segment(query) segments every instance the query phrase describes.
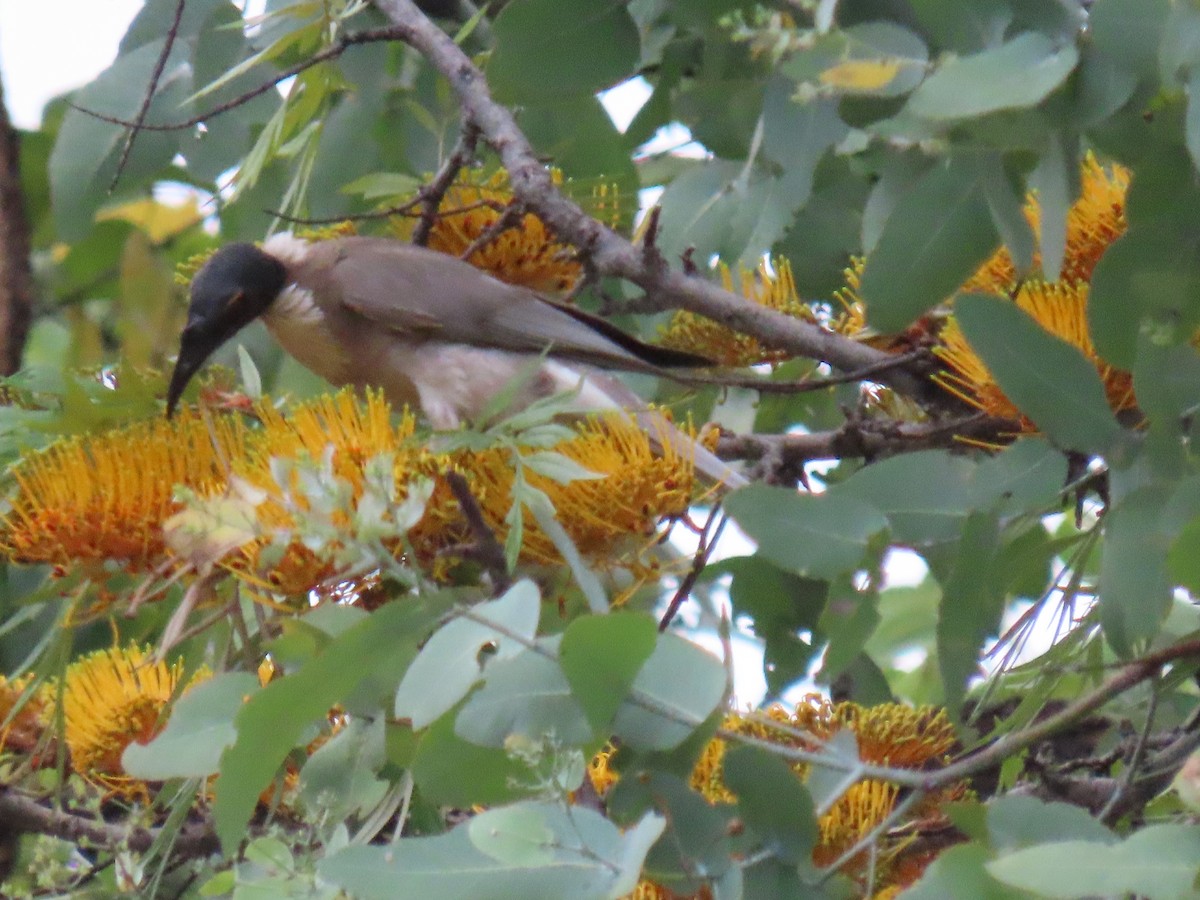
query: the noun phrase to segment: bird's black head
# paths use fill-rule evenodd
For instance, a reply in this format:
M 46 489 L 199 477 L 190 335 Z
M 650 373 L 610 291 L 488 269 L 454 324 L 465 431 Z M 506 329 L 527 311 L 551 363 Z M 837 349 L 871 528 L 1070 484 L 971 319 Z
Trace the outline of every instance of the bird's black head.
M 181 337 L 180 350 L 167 394 L 167 415 L 172 414 L 187 384 L 211 354 L 244 327 L 266 311 L 287 283 L 286 269 L 281 262 L 252 244 L 234 243 L 221 248 L 205 264 L 193 279 L 187 323 Z

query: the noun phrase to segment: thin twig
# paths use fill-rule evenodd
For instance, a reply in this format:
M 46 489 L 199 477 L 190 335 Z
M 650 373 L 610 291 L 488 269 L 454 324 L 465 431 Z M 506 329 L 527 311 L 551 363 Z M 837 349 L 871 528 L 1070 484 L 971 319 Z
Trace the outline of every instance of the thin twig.
M 426 244 L 439 213 L 439 209 L 447 191 L 457 178 L 460 171 L 474 159 L 479 135 L 478 130 L 474 124 L 464 121 L 454 148 L 431 181 L 421 192 L 419 200 L 422 210 L 420 220 L 414 230 L 412 237 L 412 243 L 422 246 Z
M 928 352 L 924 348 L 894 355 L 890 359 L 882 360 L 856 370 L 826 377 L 776 381 L 756 377 L 716 375 L 682 375 L 676 379 L 684 383 L 751 389 L 763 394 L 795 394 L 821 390 L 829 387 L 868 380 L 896 368 L 903 368 L 916 361 L 928 357 Z
M 728 520 L 722 512 L 719 501 L 711 510 L 699 537 L 699 542 L 691 566 L 679 585 L 659 623 L 659 632 L 665 631 L 669 626 L 684 602 L 690 594 L 699 576 L 705 567 L 712 551 L 718 542 Z M 709 534 L 715 521 L 716 526 L 710 539 Z
M 1160 695 L 1159 680 L 1154 680 L 1151 685 L 1151 694 L 1147 707 L 1145 721 L 1121 778 L 1112 794 L 1098 815 L 1098 820 L 1107 825 L 1114 825 L 1122 811 L 1121 803 L 1136 778 L 1143 759 L 1155 718 Z
M 507 590 L 511 583 L 505 552 L 503 547 L 486 521 L 478 502 L 465 478 L 459 473 L 454 471 L 446 471 L 445 476 L 447 483 L 454 495 L 475 541 L 470 550 L 472 556 L 486 568 L 497 591 Z
M 398 216 L 419 217 L 421 213 L 415 212 L 416 208 L 425 202 L 429 185 L 422 187 L 412 199 L 398 205 L 374 211 L 319 218 L 301 217 L 270 209 L 265 209 L 264 213 L 291 224 L 310 226 L 332 225 L 346 222 L 376 220 Z M 476 209 L 485 208 L 501 211 L 505 206 L 488 198 L 462 206 L 439 210 L 439 218 L 470 212 Z
M 68 101 L 72 108 L 95 119 L 139 131 L 164 132 L 188 129 L 228 112 L 273 89 L 281 82 L 297 75 L 316 65 L 338 57 L 351 47 L 362 44 L 401 39 L 399 28 L 378 28 L 344 35 L 327 48 L 292 66 L 253 88 L 203 112 L 178 122 L 152 124 L 105 114 Z
M 153 69 L 141 103 L 132 125 L 128 129 L 118 162 L 108 189 L 110 194 L 114 191 L 126 165 L 135 139 L 143 125 L 167 62 L 176 40 L 186 0 L 177 0 L 172 22 L 166 33 L 164 44 Z
M 519 226 L 525 214 L 524 206 L 514 201 L 507 205 L 499 217 L 474 239 L 468 245 L 460 254 L 460 258 L 468 262 L 474 254 L 487 246 L 506 231 Z

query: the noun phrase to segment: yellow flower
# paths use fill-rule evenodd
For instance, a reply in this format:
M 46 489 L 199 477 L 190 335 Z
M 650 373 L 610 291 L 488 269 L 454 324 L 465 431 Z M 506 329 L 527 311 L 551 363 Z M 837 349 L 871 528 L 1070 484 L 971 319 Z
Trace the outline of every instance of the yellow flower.
M 1096 368 L 1101 378 L 1111 408 L 1117 412 L 1133 409 L 1136 405 L 1131 374 L 1111 366 L 1101 359 L 1092 343 L 1087 324 L 1088 283 L 1082 281 L 1049 283 L 1035 280 L 1023 283 L 1014 298 L 1016 305 L 1030 315 L 1044 330 L 1077 348 Z M 933 351 L 948 366 L 948 370 L 935 376 L 934 380 L 947 391 L 990 415 L 1018 421 L 1021 433 L 1034 433 L 1037 429 L 1003 393 L 984 363 L 971 346 L 952 316 L 940 335 L 941 344 Z
M 754 716 L 731 714 L 724 721 L 724 730 L 789 747 L 814 750 L 839 731 L 847 728 L 855 734 L 860 759 L 873 764 L 915 769 L 944 762 L 955 741 L 954 728 L 943 710 L 932 707 L 911 708 L 900 704 L 882 704 L 868 708 L 848 702 L 834 704 L 818 695 L 809 695 L 791 710 L 775 705 Z M 819 838 L 813 852 L 814 865 L 830 866 L 893 813 L 900 789 L 890 783 L 869 779 L 858 782 L 845 792 L 818 821 Z M 691 773 L 690 785 L 711 803 L 734 803 L 737 799 L 724 783 L 723 761 L 728 745 L 724 738 L 715 738 L 705 747 Z M 884 834 L 877 843 L 876 867 L 877 883 L 907 861 L 905 853 L 913 838 Z M 596 791 L 602 795 L 619 779 L 609 766 L 610 748 L 605 748 L 593 760 L 588 772 Z M 925 816 L 938 817 L 938 803 L 963 793 L 956 785 L 908 816 L 910 820 Z M 845 862 L 842 870 L 853 876 L 861 871 L 868 857 L 864 852 Z M 812 766 L 798 761 L 790 766 L 800 780 L 807 779 Z M 783 731 L 779 726 L 788 726 L 812 736 L 807 738 Z M 905 869 L 906 884 L 920 875 Z M 647 893 L 645 897 L 670 896 Z
M 826 326 L 832 330 L 873 347 L 890 352 L 906 352 L 927 344 L 937 331 L 943 315 L 936 311 L 925 314 L 900 334 L 882 334 L 870 327 L 866 320 L 866 306 L 861 296 L 861 280 L 866 261 L 864 257 L 853 257 L 851 265 L 844 270 L 845 285 L 833 294 L 835 303 Z
M 93 435 L 62 440 L 41 451 L 26 455 L 11 472 L 16 486 L 9 511 L 0 518 L 0 551 L 16 562 L 50 564 L 62 567 L 74 562 L 95 564 L 107 559 L 120 562 L 130 571 L 148 571 L 166 556 L 161 523 L 179 508 L 172 495 L 177 484 L 204 491 L 224 483 L 227 461 L 240 456 L 246 433 L 236 417 L 212 417 L 211 429 L 197 413 L 184 409 L 171 421 L 157 419 Z
M 65 737 L 74 769 L 84 777 L 128 797 L 144 792 L 144 786 L 125 775 L 121 762 L 122 753 L 132 742 L 146 743 L 160 731 L 165 721 L 164 713 L 175 692 L 183 671 L 182 659 L 171 665 L 153 659 L 146 649 L 131 645 L 94 652 L 68 667 L 62 686 L 62 708 L 65 725 Z M 200 669 L 191 680 L 189 687 L 212 676 L 208 669 Z
M 1131 173 L 1117 165 L 1105 170 L 1089 152 L 1082 165 L 1081 195 L 1068 211 L 1066 247 L 1060 278 L 1052 283 L 1036 278 L 1020 282 L 1008 250 L 1002 246 L 963 287 L 962 292 L 980 292 L 1009 297 L 1045 330 L 1075 347 L 1094 365 L 1103 382 L 1110 407 L 1117 413 L 1136 408 L 1131 374 L 1112 367 L 1099 357 L 1088 333 L 1087 304 L 1091 274 L 1105 251 L 1126 229 L 1125 198 Z M 1017 433 L 1036 433 L 1036 426 L 1006 397 L 951 315 L 941 332 L 934 353 L 947 365 L 947 370 L 936 375 L 933 380 L 950 393 L 990 415 L 1017 421 Z M 1024 211 L 1035 232 L 1041 232 L 1041 211 L 1035 194 L 1030 195 Z M 1035 272 L 1040 266 L 1040 256 L 1035 256 Z
M 756 338 L 738 333 L 715 321 L 685 310 L 677 311 L 662 331 L 661 340 L 665 346 L 702 355 L 719 364 L 738 367 L 766 363 L 778 363 L 790 357 L 787 352 L 766 348 Z M 735 290 L 733 273 L 728 265 L 721 263 L 719 269 L 722 285 L 726 290 L 739 292 L 753 303 L 814 324 L 818 320 L 812 309 L 800 299 L 796 289 L 790 265 L 787 260 L 776 260 L 770 265 L 764 260 L 756 270 L 740 267 Z
M 1081 194 L 1068 211 L 1065 253 L 1059 280 L 1068 283 L 1089 281 L 1096 264 L 1107 249 L 1126 229 L 1125 198 L 1130 178 L 1130 172 L 1117 164 L 1105 169 L 1089 151 L 1081 165 Z M 1002 246 L 993 255 L 963 287 L 961 292 L 975 292 L 1008 295 L 1017 283 L 1017 272 L 1007 248 Z M 1041 234 L 1041 211 L 1036 194 L 1031 192 L 1026 201 L 1024 212 L 1036 236 Z M 1041 263 L 1040 252 L 1034 255 L 1034 271 L 1039 270 Z
M 582 555 L 597 564 L 615 564 L 619 551 L 651 538 L 660 519 L 683 513 L 689 506 L 695 481 L 692 459 L 681 454 L 669 441 L 656 451 L 647 433 L 630 418 L 615 414 L 574 424 L 577 437 L 555 446 L 553 450 L 601 477 L 561 483 L 528 469 L 527 483 L 548 495 L 564 528 Z M 502 542 L 508 529 L 505 519 L 511 507 L 515 473 L 510 451 L 497 449 L 456 454 L 449 463 L 465 477 L 486 521 Z M 468 543 L 472 540 L 455 499 L 446 484 L 438 483 L 425 516 L 409 536 L 415 548 L 431 556 L 446 547 Z M 557 564 L 563 560 L 550 538 L 526 514 L 520 560 L 528 563 Z
M 263 427 L 232 467 L 235 475 L 265 493 L 266 499 L 255 508 L 262 534 L 293 529 L 296 523 L 273 470 L 273 460 L 320 460 L 330 452 L 331 472 L 350 486 L 354 507 L 362 496 L 366 464 L 385 453 L 392 457 L 397 485 L 402 488 L 421 472 L 428 456 L 411 442 L 416 420 L 406 409 L 393 425 L 390 406 L 379 391 L 368 391 L 361 400 L 350 388 L 296 406 L 285 415 L 266 402 L 257 408 Z M 335 574 L 336 544 L 316 552 L 298 541 L 290 541 L 278 558 L 267 558 L 268 538 L 246 544 L 225 562 L 236 573 L 257 580 L 272 591 L 287 595 L 303 595 Z M 296 490 L 298 477 L 293 471 L 288 489 L 299 508 L 308 508 L 302 492 Z M 351 524 L 343 514 L 342 526 Z
M 0 748 L 24 754 L 32 754 L 37 750 L 45 730 L 46 714 L 46 694 L 42 691 L 36 690 L 26 696 L 32 680 L 29 676 L 15 679 L 0 676 Z
M 471 254 L 468 261 L 503 281 L 540 291 L 566 292 L 575 284 L 583 270 L 572 247 L 557 240 L 538 216 L 527 212 Z M 430 248 L 450 255 L 461 256 L 496 224 L 515 201 L 506 171 L 499 170 L 488 178 L 466 171 L 445 193 L 427 242 Z M 617 203 L 615 186 L 606 185 L 598 191 L 602 210 Z M 396 223 L 395 229 L 404 239 L 411 236 L 414 220 L 407 218 Z M 561 183 L 561 172 L 552 170 L 556 183 Z
M 813 853 L 813 864 L 824 867 L 830 865 L 885 820 L 892 811 L 900 790 L 890 783 L 873 780 L 864 780 L 855 784 L 842 794 L 825 815 L 818 820 L 819 837 Z M 893 858 L 902 847 L 888 845 L 877 858 L 877 865 Z M 849 860 L 851 866 L 860 860 Z

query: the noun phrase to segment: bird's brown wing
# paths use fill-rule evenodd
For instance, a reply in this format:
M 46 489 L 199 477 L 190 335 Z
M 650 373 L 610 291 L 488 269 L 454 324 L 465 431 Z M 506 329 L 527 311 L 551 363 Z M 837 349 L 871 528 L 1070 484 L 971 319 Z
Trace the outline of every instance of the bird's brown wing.
M 700 357 L 643 344 L 604 320 L 579 310 L 549 301 L 532 291 L 500 282 L 458 258 L 394 240 L 371 238 L 347 238 L 329 242 L 328 252 L 335 256 L 325 289 L 332 292 L 345 309 L 386 328 L 415 337 L 525 353 L 549 351 L 550 355 L 611 367 L 644 371 L 673 366 L 702 366 L 708 362 Z

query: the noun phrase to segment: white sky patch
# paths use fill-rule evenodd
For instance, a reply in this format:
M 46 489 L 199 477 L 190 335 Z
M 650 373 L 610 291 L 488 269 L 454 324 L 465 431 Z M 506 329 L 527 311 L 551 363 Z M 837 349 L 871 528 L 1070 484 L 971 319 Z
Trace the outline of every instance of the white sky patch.
M 119 43 L 132 19 L 142 6 L 141 0 L 0 0 L 0 74 L 3 78 L 5 101 L 14 124 L 23 129 L 35 129 L 40 125 L 42 108 L 49 99 L 89 82 L 115 59 Z

